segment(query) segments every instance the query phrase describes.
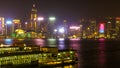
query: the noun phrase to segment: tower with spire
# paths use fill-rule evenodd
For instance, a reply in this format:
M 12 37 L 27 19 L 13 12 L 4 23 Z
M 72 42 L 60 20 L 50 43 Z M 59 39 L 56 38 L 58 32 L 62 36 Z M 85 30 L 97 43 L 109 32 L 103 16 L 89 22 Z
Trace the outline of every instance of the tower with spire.
M 37 11 L 36 6 L 37 5 L 33 4 L 31 12 L 31 15 L 30 19 L 31 20 L 30 23 L 31 21 L 30 25 L 32 31 L 33 29 L 36 33 L 37 26 L 36 28 L 37 15 Z

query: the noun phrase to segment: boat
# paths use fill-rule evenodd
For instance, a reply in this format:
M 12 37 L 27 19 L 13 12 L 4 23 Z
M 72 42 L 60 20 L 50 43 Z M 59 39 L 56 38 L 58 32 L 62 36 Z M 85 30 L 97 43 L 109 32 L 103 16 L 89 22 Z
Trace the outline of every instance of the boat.
M 75 55 L 76 51 L 72 49 L 61 50 L 57 50 L 59 49 L 55 47 L 41 47 L 31 46 L 33 47 L 28 46 L 16 47 L 18 46 L 14 47 L 16 46 L 12 47 L 13 46 L 9 47 L 0 47 L 0 66 L 1 68 L 4 67 L 16 67 L 27 66 L 25 65 L 29 66 L 33 65 L 42 67 L 43 66 L 53 66 L 67 64 L 75 63 L 77 58 Z

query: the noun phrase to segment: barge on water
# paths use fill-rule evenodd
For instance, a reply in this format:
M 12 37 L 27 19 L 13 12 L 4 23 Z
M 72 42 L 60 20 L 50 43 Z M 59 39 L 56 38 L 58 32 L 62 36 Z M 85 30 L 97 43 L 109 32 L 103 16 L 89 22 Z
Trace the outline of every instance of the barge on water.
M 18 67 L 25 66 L 50 66 L 59 65 L 68 64 L 75 63 L 77 58 L 75 55 L 76 51 L 72 49 L 62 50 L 58 50 L 58 48 L 54 47 L 29 47 L 25 46 L 23 47 L 1 47 L 0 50 L 0 66 L 1 68 L 4 67 L 15 67 L 20 66 Z

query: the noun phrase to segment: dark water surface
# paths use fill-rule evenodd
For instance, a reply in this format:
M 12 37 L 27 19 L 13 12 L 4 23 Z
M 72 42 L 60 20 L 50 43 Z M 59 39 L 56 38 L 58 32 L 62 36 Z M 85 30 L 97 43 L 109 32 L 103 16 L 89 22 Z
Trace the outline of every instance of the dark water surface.
M 27 39 L 25 40 L 21 39 L 17 40 L 9 39 L 1 39 L 0 42 L 2 44 L 6 44 L 6 46 L 10 46 L 7 44 L 13 44 L 18 43 L 16 44 L 22 43 L 30 46 L 34 46 L 33 45 L 42 47 L 45 46 L 54 47 L 58 47 L 58 49 L 65 49 L 72 48 L 76 50 L 77 50 L 78 60 L 78 64 L 73 65 L 69 65 L 56 67 L 54 68 L 120 68 L 120 41 L 100 39 L 98 40 L 87 40 L 71 39 L 66 39 L 68 40 L 60 39 Z M 39 68 L 37 67 L 31 67 L 34 68 Z

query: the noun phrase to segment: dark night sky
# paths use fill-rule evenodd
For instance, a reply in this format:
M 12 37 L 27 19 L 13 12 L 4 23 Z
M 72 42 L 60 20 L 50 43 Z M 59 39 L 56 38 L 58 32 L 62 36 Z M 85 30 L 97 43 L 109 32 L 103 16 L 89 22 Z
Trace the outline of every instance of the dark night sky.
M 55 16 L 60 19 L 70 19 L 77 20 L 81 17 L 88 17 L 105 16 L 120 16 L 120 1 L 110 0 L 0 0 L 0 16 L 14 18 L 27 19 L 30 15 L 31 8 L 33 3 L 35 2 L 37 5 L 38 12 L 39 16 L 42 15 L 47 17 L 48 16 L 54 15 Z

